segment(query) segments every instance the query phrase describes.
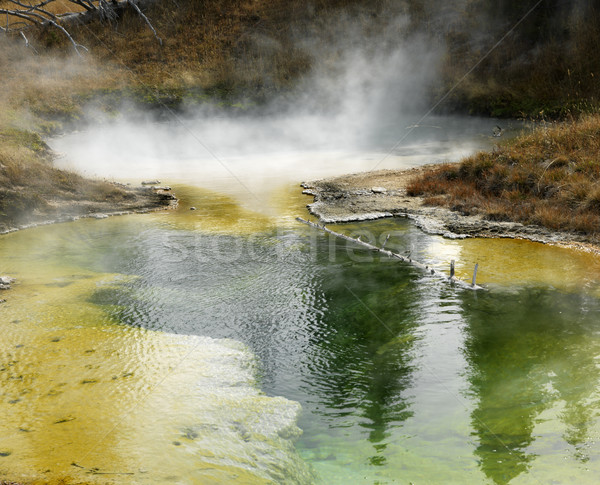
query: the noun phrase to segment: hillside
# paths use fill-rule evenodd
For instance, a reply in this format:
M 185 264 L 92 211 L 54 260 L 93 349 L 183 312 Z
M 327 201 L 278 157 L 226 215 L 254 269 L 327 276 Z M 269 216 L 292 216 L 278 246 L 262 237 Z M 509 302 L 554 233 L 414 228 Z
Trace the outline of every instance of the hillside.
M 192 0 L 143 2 L 144 12 L 162 41 L 160 46 L 154 33 L 134 10 L 126 8 L 112 21 L 66 25 L 76 41 L 89 49 L 84 61 L 101 67 L 102 75 L 93 76 L 91 84 L 71 86 L 69 91 L 103 91 L 136 87 L 147 95 L 150 88 L 156 95 L 176 104 L 185 96 L 251 97 L 262 102 L 270 99 L 275 93 L 292 89 L 303 77 L 339 56 L 341 51 L 372 44 L 381 51 L 419 45 L 426 51 L 436 51 L 441 58 L 429 94 L 431 103 L 444 99 L 438 109 L 467 111 L 502 116 L 558 116 L 591 109 L 598 103 L 598 84 L 596 79 L 600 66 L 599 56 L 589 55 L 600 46 L 600 9 L 590 0 L 569 1 L 551 0 L 536 2 L 469 0 L 443 5 L 431 0 L 378 1 L 350 0 L 321 0 L 317 2 L 246 0 L 206 0 L 200 4 Z M 43 58 L 72 57 L 73 50 L 69 40 L 58 30 L 50 26 L 28 34 L 31 45 Z M 74 8 L 67 0 L 55 0 L 49 5 L 58 11 Z
M 219 109 L 268 107 L 271 101 L 304 88 L 303 100 L 311 99 L 316 106 L 333 91 L 339 97 L 354 95 L 352 89 L 369 89 L 369 83 L 346 78 L 338 81 L 357 84 L 345 92 L 335 83 L 341 65 L 353 62 L 353 51 L 384 62 L 401 50 L 406 57 L 396 57 L 388 76 L 407 79 L 400 92 L 383 93 L 381 102 L 394 108 L 397 96 L 418 100 L 424 108 L 435 106 L 437 111 L 545 118 L 566 118 L 597 110 L 599 56 L 591 55 L 600 45 L 600 10 L 590 1 L 548 0 L 537 4 L 533 2 L 468 0 L 441 6 L 432 0 L 379 1 L 349 0 L 320 0 L 315 2 L 246 0 L 182 0 L 144 2 L 140 4 L 155 33 L 138 13 L 125 5 L 112 18 L 64 25 L 82 47 L 77 56 L 69 39 L 53 26 L 24 29 L 24 39 L 19 34 L 23 24 L 13 19 L 7 35 L 0 34 L 0 58 L 2 89 L 0 95 L 0 225 L 9 226 L 37 211 L 41 218 L 52 205 L 51 198 L 73 201 L 128 198 L 118 187 L 83 180 L 51 168 L 51 154 L 42 147 L 40 137 L 96 122 L 93 113 L 115 114 L 131 107 L 161 114 L 206 104 Z M 72 1 L 55 0 L 46 7 L 56 13 L 74 10 Z M 305 85 L 307 78 L 325 73 L 330 77 L 329 85 Z M 421 59 L 429 65 L 415 75 Z M 12 4 L 9 0 L 1 0 L 0 10 Z M 557 157 L 546 153 L 544 160 Z M 404 58 L 410 68 L 403 70 Z M 362 75 L 380 75 L 363 71 Z

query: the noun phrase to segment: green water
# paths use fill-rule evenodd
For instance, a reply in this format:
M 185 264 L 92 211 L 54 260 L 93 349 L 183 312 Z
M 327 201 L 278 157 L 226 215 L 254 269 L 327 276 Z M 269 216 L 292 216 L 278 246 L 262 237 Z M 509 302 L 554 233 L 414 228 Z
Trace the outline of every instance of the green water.
M 271 218 L 242 209 L 229 199 L 182 187 L 183 201 L 180 211 L 44 227 L 0 237 L 1 271 L 20 280 L 0 308 L 0 324 L 3 335 L 0 368 L 0 407 L 4 416 L 0 446 L 0 477 L 50 483 L 63 477 L 90 483 L 232 483 L 415 484 L 482 483 L 497 484 L 596 483 L 600 472 L 600 373 L 599 262 L 593 255 L 520 241 L 450 241 L 424 234 L 402 219 L 341 226 L 344 232 L 365 231 L 377 240 L 391 232 L 390 247 L 442 268 L 456 258 L 460 275 L 467 277 L 475 261 L 481 263 L 480 280 L 489 290 L 477 293 L 448 286 L 402 263 L 387 261 L 293 222 L 292 215 L 301 214 L 304 200 L 284 189 L 279 196 L 281 215 Z M 202 206 L 202 200 L 213 200 L 200 211 L 188 211 L 188 205 Z M 88 473 L 93 468 L 119 475 Z

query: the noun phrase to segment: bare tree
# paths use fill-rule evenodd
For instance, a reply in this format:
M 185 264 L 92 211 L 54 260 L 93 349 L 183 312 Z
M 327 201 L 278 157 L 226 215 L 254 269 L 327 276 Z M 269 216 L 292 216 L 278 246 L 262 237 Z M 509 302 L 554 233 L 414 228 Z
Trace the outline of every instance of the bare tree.
M 78 54 L 87 49 L 76 41 L 68 30 L 69 26 L 75 23 L 84 23 L 96 19 L 106 22 L 113 22 L 117 19 L 119 12 L 130 6 L 145 22 L 152 31 L 161 46 L 162 40 L 151 23 L 138 4 L 140 0 L 65 0 L 73 5 L 73 9 L 60 14 L 54 13 L 47 7 L 57 0 L 41 0 L 36 3 L 26 0 L 4 0 L 0 5 L 0 16 L 6 16 L 6 26 L 0 26 L 0 32 L 8 33 L 14 31 L 19 32 L 29 47 L 29 43 L 23 31 L 30 26 L 51 26 L 61 31 L 69 40 Z

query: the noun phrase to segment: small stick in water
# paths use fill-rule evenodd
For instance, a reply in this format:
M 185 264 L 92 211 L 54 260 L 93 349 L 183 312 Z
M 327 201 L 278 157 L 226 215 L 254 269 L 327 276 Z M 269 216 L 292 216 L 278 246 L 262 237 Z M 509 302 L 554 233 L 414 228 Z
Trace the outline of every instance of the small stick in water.
M 388 234 L 382 246 L 382 249 L 384 249 L 390 237 L 390 234 Z
M 450 269 L 450 277 L 451 279 L 454 278 L 455 272 L 455 260 L 451 260 Z
M 476 263 L 474 270 L 472 282 L 472 286 L 475 287 L 476 285 L 476 279 L 478 267 L 478 263 Z

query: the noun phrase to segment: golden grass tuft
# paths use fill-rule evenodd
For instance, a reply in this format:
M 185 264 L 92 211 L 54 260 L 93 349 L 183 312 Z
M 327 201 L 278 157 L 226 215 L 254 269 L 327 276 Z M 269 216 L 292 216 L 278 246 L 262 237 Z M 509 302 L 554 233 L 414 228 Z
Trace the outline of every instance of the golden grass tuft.
M 467 158 L 457 165 L 446 165 L 435 168 L 412 181 L 408 188 L 408 194 L 425 196 L 428 203 L 441 204 L 466 213 L 480 213 L 493 220 L 511 220 L 529 224 L 538 224 L 551 229 L 574 231 L 596 238 L 600 235 L 600 115 L 588 115 L 577 121 L 541 125 L 531 133 L 523 134 L 514 141 L 491 152 L 481 152 Z

